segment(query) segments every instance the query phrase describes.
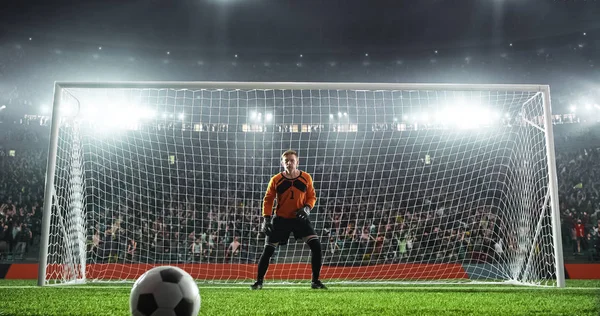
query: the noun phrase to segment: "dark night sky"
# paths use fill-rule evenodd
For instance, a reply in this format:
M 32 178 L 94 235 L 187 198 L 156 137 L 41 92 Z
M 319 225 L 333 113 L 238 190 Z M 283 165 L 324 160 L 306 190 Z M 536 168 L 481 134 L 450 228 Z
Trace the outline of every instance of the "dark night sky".
M 0 11 L 0 31 L 5 40 L 31 37 L 51 43 L 82 43 L 126 48 L 131 47 L 141 48 L 222 52 L 237 51 L 276 52 L 308 52 L 381 51 L 396 52 L 427 48 L 459 48 L 490 45 L 510 41 L 551 41 L 553 37 L 600 29 L 600 3 L 595 1 L 507 0 L 436 0 L 387 1 L 317 0 L 141 0 L 59 1 L 12 1 Z

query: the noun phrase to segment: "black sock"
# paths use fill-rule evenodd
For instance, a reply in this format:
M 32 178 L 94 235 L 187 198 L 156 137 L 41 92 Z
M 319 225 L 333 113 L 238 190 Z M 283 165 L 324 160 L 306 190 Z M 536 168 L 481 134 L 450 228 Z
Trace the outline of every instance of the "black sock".
M 322 251 L 321 244 L 318 238 L 314 238 L 307 242 L 311 250 L 311 257 L 312 277 L 312 281 L 316 281 L 319 280 L 322 263 Z
M 264 249 L 259 261 L 258 268 L 258 270 L 257 281 L 262 283 L 264 279 L 264 277 L 268 269 L 269 264 L 271 256 L 272 256 L 276 248 L 272 246 L 267 244 Z

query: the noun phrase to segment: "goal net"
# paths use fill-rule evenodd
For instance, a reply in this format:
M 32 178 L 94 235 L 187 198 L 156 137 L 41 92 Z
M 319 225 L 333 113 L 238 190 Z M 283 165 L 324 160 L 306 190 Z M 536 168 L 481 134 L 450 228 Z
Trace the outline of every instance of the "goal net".
M 320 276 L 329 282 L 507 283 L 564 287 L 559 228 L 556 177 L 548 86 L 321 83 L 129 82 L 124 83 L 57 83 L 49 154 L 39 281 L 40 285 L 100 281 L 131 281 L 155 265 L 177 265 L 202 282 L 246 282 L 256 278 L 256 266 L 265 243 L 260 228 L 262 200 L 270 177 L 281 171 L 280 156 L 287 148 L 299 152 L 300 169 L 312 174 L 318 199 L 310 218 L 323 246 L 324 265 Z M 267 282 L 296 282 L 310 280 L 310 248 L 291 237 L 287 245 L 278 247 L 266 277 Z

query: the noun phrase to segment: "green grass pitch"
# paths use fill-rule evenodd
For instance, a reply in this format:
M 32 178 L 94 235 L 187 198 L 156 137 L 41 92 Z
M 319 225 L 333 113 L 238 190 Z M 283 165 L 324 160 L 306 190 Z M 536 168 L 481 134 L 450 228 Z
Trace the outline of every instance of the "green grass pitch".
M 387 285 L 359 286 L 331 284 L 328 290 L 311 290 L 308 285 L 292 286 L 277 286 L 266 283 L 262 291 L 250 291 L 248 285 L 216 286 L 199 284 L 202 301 L 200 315 L 387 315 L 600 315 L 600 281 L 568 280 L 566 289 L 486 285 L 445 285 L 393 286 Z M 128 303 L 131 284 L 109 284 L 36 288 L 34 281 L 0 280 L 0 315 L 129 315 Z

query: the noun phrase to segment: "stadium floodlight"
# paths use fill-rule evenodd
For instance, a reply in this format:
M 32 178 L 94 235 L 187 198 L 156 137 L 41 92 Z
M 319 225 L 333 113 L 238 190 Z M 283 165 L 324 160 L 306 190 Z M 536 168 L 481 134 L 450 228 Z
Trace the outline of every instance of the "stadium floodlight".
M 434 119 L 436 123 L 447 123 L 448 118 L 445 115 L 445 111 L 436 111 L 434 114 Z
M 491 117 L 493 121 L 493 122 L 498 123 L 498 122 L 502 117 L 502 115 L 500 111 L 494 110 L 490 112 Z
M 6 109 L 6 105 L 2 105 L 1 107 L 0 105 L 0 110 L 2 110 Z
M 569 107 L 569 109 L 571 113 L 575 113 L 577 109 L 577 107 L 573 105 Z
M 156 117 L 156 112 L 154 109 L 144 108 L 143 108 L 139 111 L 141 111 L 141 117 L 145 119 L 151 119 Z
M 280 155 L 290 147 L 299 151 L 303 169 L 313 176 L 318 200 L 310 216 L 316 232 L 324 240 L 345 236 L 334 250 L 325 252 L 321 277 L 330 282 L 497 283 L 564 287 L 564 274 L 552 118 L 549 87 L 538 85 L 494 85 L 347 83 L 167 82 L 119 82 L 111 83 L 56 83 L 53 110 L 76 105 L 72 116 L 53 115 L 47 167 L 38 284 L 69 284 L 90 281 L 132 281 L 153 265 L 178 264 L 200 282 L 243 282 L 255 277 L 257 261 L 265 244 L 264 236 L 257 235 L 261 203 L 270 176 L 280 171 Z M 276 262 L 271 267 L 273 281 L 285 282 L 304 279 L 310 272 L 310 250 L 291 240 L 287 246 L 279 247 Z M 106 114 L 96 116 L 96 120 L 123 117 L 149 126 L 98 135 L 95 125 L 81 124 L 88 107 L 99 106 Z M 285 129 L 267 128 L 260 124 L 249 124 L 243 119 L 260 104 L 272 104 L 276 113 L 285 113 Z M 223 242 L 239 236 L 243 251 L 232 257 L 220 240 L 197 256 L 190 255 L 186 243 L 190 236 L 206 236 L 208 242 L 223 233 Z M 173 117 L 185 112 L 191 124 L 208 124 L 193 133 L 175 125 L 164 129 L 164 121 L 144 120 L 142 108 Z M 374 126 L 402 114 L 417 118 L 418 128 L 409 125 L 383 133 Z M 318 130 L 311 126 L 329 126 L 328 114 L 343 108 L 353 115 L 352 122 Z M 431 126 L 420 123 L 424 113 L 445 112 L 453 123 Z M 488 126 L 481 123 L 495 111 L 511 114 L 511 125 Z M 120 240 L 130 238 L 138 243 L 134 258 L 128 255 Z M 460 128 L 470 120 L 480 127 L 466 132 Z M 91 241 L 110 235 L 110 241 L 96 247 Z M 135 100 L 130 106 L 117 106 L 123 100 Z M 333 212 L 342 215 L 339 222 L 332 223 Z M 361 242 L 361 232 L 367 233 L 369 242 Z M 97 104 L 98 96 L 105 96 L 103 104 Z M 235 226 L 220 225 L 234 219 Z
M 265 117 L 265 121 L 268 122 L 270 122 L 271 121 L 273 117 L 272 113 L 266 113 Z
M 185 114 L 184 113 L 180 113 L 178 116 L 179 121 L 180 120 L 184 120 L 185 116 Z

